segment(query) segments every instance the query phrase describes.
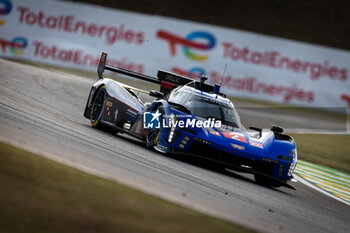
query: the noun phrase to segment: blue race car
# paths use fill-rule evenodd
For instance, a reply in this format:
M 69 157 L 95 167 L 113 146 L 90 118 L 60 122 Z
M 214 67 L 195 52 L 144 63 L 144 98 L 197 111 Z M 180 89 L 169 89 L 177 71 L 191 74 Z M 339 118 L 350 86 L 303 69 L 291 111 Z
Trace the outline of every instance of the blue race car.
M 259 128 L 250 127 L 248 131 L 243 126 L 232 102 L 221 93 L 219 85 L 212 86 L 205 83 L 207 77 L 202 77 L 199 81 L 162 70 L 158 71 L 156 78 L 106 64 L 107 54 L 103 52 L 98 67 L 99 80 L 92 86 L 85 109 L 84 116 L 90 120 L 93 127 L 110 131 L 114 133 L 125 133 L 145 141 L 146 147 L 164 153 L 181 154 L 200 157 L 208 159 L 220 167 L 253 174 L 257 183 L 264 186 L 277 187 L 283 186 L 295 189 L 286 182 L 293 178 L 293 172 L 297 162 L 297 151 L 295 142 L 292 137 L 283 134 L 283 129 L 277 126 L 272 126 L 270 131 L 264 131 Z M 102 77 L 104 69 L 160 85 L 160 91 L 146 91 L 120 83 L 114 80 Z M 136 93 L 144 93 L 154 98 L 153 102 L 142 102 Z

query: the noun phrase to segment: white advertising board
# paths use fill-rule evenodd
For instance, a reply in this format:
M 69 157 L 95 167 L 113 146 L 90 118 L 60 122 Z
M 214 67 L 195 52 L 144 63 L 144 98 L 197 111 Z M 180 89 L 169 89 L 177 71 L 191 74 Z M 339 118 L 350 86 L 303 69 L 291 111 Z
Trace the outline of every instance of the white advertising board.
M 103 50 L 109 53 L 108 63 L 113 65 L 150 75 L 155 75 L 158 69 L 164 69 L 188 76 L 199 77 L 201 73 L 208 74 L 210 84 L 222 83 L 222 91 L 228 95 L 270 101 L 279 103 L 313 107 L 342 107 L 350 109 L 350 51 L 341 50 L 226 28 L 163 17 L 110 9 L 86 4 L 46 0 L 0 0 L 0 56 L 34 61 L 83 70 L 96 70 L 99 57 Z M 222 80 L 222 73 L 227 63 L 227 70 Z

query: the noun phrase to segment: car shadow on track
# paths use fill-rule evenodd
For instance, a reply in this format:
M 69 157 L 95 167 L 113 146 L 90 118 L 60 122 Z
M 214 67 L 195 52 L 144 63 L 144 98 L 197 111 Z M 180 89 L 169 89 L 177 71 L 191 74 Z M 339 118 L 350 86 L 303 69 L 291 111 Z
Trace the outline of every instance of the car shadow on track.
M 263 186 L 256 183 L 253 178 L 248 178 L 247 175 L 252 175 L 248 173 L 243 173 L 229 169 L 222 165 L 218 163 L 215 163 L 215 161 L 209 160 L 203 157 L 191 156 L 180 154 L 182 155 L 176 154 L 162 154 L 163 156 L 179 161 L 198 167 L 215 172 L 228 177 L 238 179 L 255 185 L 282 193 L 287 193 L 276 188 Z M 245 175 L 240 175 L 242 174 L 247 174 Z

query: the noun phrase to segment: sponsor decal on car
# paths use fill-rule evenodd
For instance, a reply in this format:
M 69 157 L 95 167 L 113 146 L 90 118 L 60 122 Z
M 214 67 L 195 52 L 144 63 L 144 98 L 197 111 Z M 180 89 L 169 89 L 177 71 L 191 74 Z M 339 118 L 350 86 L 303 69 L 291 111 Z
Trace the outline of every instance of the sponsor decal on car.
M 198 137 L 193 137 L 193 141 L 194 140 L 198 141 L 204 144 L 209 144 L 207 145 L 213 144 L 209 141 Z
M 257 147 L 263 149 L 264 148 L 262 144 L 260 143 L 255 142 L 251 141 L 248 143 L 252 146 Z
M 208 131 L 211 132 L 209 133 L 217 136 L 221 136 L 220 133 L 220 132 L 212 130 Z
M 106 101 L 106 106 L 111 107 L 113 106 L 113 103 L 109 101 Z
M 236 145 L 238 144 L 231 143 L 231 146 L 235 148 L 240 150 L 244 150 L 246 148 L 244 146 Z
M 248 143 L 246 138 L 245 138 L 243 134 L 234 132 L 223 132 L 224 137 L 235 140 L 245 143 Z

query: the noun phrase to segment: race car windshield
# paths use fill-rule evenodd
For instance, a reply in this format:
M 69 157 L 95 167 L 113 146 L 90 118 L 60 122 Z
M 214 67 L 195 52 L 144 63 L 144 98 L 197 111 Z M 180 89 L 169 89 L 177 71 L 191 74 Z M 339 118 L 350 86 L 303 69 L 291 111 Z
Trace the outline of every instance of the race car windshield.
M 214 118 L 221 121 L 225 125 L 231 126 L 237 128 L 241 126 L 239 120 L 238 115 L 233 107 L 228 104 L 225 104 L 213 101 L 213 100 L 193 95 L 192 98 L 188 99 L 184 105 L 186 107 L 190 110 L 192 114 L 198 117 L 207 118 L 205 119 Z
M 186 91 L 178 91 L 174 93 L 169 97 L 169 103 L 173 103 L 184 106 L 187 109 L 194 115 L 198 117 L 207 118 L 205 119 L 214 118 L 221 121 L 225 125 L 237 128 L 242 128 L 239 117 L 237 113 L 232 104 L 224 103 L 208 98 L 196 95 Z

